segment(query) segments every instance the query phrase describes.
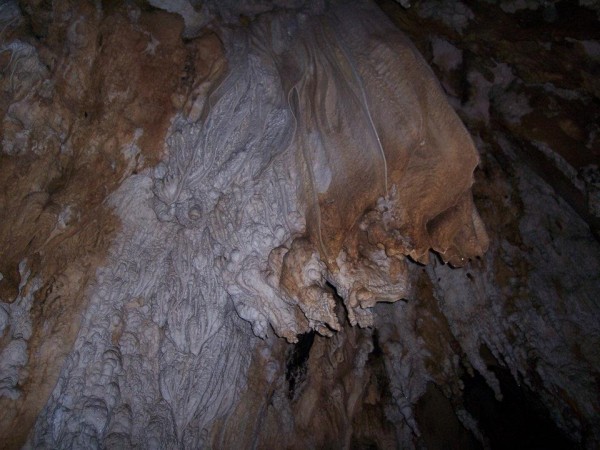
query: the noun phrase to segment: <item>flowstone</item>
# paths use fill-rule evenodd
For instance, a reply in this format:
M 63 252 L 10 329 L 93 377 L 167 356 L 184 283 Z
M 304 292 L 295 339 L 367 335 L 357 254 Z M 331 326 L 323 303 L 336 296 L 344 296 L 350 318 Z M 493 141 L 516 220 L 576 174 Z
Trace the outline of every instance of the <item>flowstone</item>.
M 83 114 L 73 121 L 75 128 L 112 107 L 127 117 L 132 99 L 143 97 L 131 119 L 137 124 L 128 128 L 118 146 L 105 137 L 61 144 L 61 150 L 86 141 L 104 151 L 116 176 L 105 202 L 121 222 L 105 259 L 86 288 L 80 328 L 51 396 L 38 417 L 27 445 L 57 448 L 102 447 L 197 448 L 209 445 L 213 425 L 231 415 L 236 401 L 249 387 L 246 382 L 251 358 L 261 339 L 272 340 L 272 331 L 291 342 L 307 331 L 330 337 L 343 328 L 337 298 L 342 298 L 350 325 L 374 326 L 373 307 L 379 302 L 395 302 L 411 293 L 408 264 L 427 263 L 431 249 L 452 266 L 460 266 L 487 249 L 488 239 L 470 192 L 478 156 L 470 136 L 448 103 L 431 70 L 410 43 L 377 8 L 366 2 L 313 2 L 294 8 L 265 11 L 239 27 L 211 22 L 212 31 L 223 41 L 226 62 L 209 54 L 217 46 L 205 35 L 193 41 L 194 28 L 204 24 L 197 16 L 185 22 L 189 44 L 172 52 L 183 65 L 182 87 L 170 99 L 175 110 L 165 137 L 165 151 L 151 167 L 143 161 L 150 125 L 143 120 L 144 83 L 132 90 L 118 70 L 93 83 L 93 72 L 83 70 L 110 39 L 97 31 L 109 26 L 135 37 L 141 60 L 135 80 L 144 80 L 144 70 L 164 55 L 165 39 L 154 25 L 160 21 L 132 5 L 109 11 L 86 2 L 81 8 L 88 14 L 68 22 L 69 3 L 56 3 L 53 18 L 64 17 L 68 25 L 31 22 L 39 36 L 51 36 L 56 29 L 66 32 L 70 52 L 81 57 L 65 70 L 69 78 L 100 87 L 101 99 L 73 91 L 65 109 L 80 107 Z M 73 217 L 67 207 L 59 218 L 63 223 Z M 28 150 L 7 146 L 6 153 L 12 155 Z M 107 152 L 108 143 L 119 150 L 118 157 Z M 113 130 L 109 122 L 102 130 L 108 137 Z M 372 346 L 365 346 L 362 365 Z M 38 58 L 27 46 L 28 58 Z M 140 32 L 142 25 L 156 32 Z

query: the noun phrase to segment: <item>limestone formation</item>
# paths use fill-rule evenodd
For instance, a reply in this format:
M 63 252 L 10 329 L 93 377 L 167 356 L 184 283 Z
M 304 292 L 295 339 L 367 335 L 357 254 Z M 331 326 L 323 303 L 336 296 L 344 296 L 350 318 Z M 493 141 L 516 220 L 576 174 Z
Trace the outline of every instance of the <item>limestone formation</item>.
M 488 175 L 476 191 L 493 231 L 491 242 L 475 205 L 472 190 L 480 157 L 474 143 L 425 60 L 381 10 L 367 1 L 166 2 L 159 0 L 119 2 L 21 0 L 0 4 L 1 127 L 0 189 L 0 440 L 5 448 L 321 448 L 434 446 L 423 398 L 445 407 L 457 443 L 488 446 L 490 439 L 469 407 L 465 378 L 479 374 L 501 400 L 504 379 L 493 369 L 496 365 L 535 390 L 559 427 L 572 439 L 597 443 L 600 433 L 592 422 L 599 404 L 588 401 L 600 363 L 593 349 L 600 335 L 594 298 L 600 280 L 577 275 L 571 270 L 580 258 L 594 271 L 600 263 L 586 226 L 538 178 L 519 166 L 512 143 L 503 142 L 503 150 L 516 167 L 512 186 L 485 144 L 480 145 Z M 568 253 L 537 225 L 541 217 L 576 230 L 582 241 Z M 532 109 L 513 110 L 526 96 L 498 97 L 493 104 L 516 124 Z M 438 39 L 435 54 L 454 70 L 462 57 L 447 40 Z M 463 33 L 474 13 L 459 1 L 452 8 L 463 13 L 456 27 Z M 547 287 L 557 278 L 571 280 L 577 296 Z M 520 225 L 505 225 L 499 210 L 522 215 Z M 564 347 L 588 333 L 574 354 Z M 519 199 L 514 211 L 504 199 L 505 193 Z M 415 7 L 430 19 L 429 1 Z M 540 212 L 538 201 L 555 205 Z

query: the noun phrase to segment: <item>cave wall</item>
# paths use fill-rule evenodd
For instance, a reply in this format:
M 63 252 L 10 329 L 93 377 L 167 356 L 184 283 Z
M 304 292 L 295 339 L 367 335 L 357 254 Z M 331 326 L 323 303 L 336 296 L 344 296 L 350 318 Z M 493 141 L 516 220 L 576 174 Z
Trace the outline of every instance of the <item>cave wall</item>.
M 501 447 L 514 444 L 594 447 L 599 441 L 598 412 L 600 253 L 597 206 L 598 39 L 594 6 L 528 2 L 379 2 L 385 14 L 369 3 L 272 2 L 219 3 L 29 1 L 2 3 L 2 152 L 0 156 L 2 261 L 0 285 L 0 434 L 4 447 L 293 448 Z M 435 74 L 393 22 L 408 34 Z

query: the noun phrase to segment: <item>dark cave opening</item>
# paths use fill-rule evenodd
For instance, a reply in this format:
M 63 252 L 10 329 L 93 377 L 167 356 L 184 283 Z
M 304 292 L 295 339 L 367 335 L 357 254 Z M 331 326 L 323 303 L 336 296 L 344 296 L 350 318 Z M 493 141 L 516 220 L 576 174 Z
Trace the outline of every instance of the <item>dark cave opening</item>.
M 287 353 L 285 377 L 288 384 L 288 399 L 294 399 L 297 388 L 304 379 L 305 379 L 307 371 L 307 364 L 316 333 L 312 331 L 298 336 L 298 342 L 290 347 Z
M 379 333 L 377 329 L 373 329 L 372 335 L 373 349 L 369 356 L 369 361 L 373 358 L 381 357 L 383 355 L 383 351 L 381 347 L 379 337 Z

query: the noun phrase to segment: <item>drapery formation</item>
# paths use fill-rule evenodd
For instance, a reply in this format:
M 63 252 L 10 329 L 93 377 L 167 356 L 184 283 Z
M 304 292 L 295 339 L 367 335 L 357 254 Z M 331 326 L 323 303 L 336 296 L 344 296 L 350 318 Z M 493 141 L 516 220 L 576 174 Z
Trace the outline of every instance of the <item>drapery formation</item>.
M 484 254 L 490 242 L 470 194 L 479 154 L 426 63 L 403 34 L 370 2 L 279 2 L 275 4 L 210 2 L 195 10 L 188 2 L 148 2 L 184 17 L 133 4 L 112 5 L 64 1 L 49 5 L 25 1 L 5 7 L 7 43 L 2 43 L 4 77 L 2 175 L 3 203 L 12 213 L 2 220 L 2 243 L 9 249 L 2 264 L 0 324 L 1 433 L 10 445 L 49 447 L 180 448 L 270 446 L 279 427 L 309 446 L 337 442 L 347 446 L 359 434 L 384 436 L 388 445 L 404 445 L 420 434 L 413 410 L 431 382 L 444 386 L 445 397 L 459 396 L 464 371 L 478 370 L 500 398 L 500 384 L 478 351 L 485 343 L 495 358 L 513 352 L 511 332 L 487 316 L 500 289 L 491 275 L 499 264 L 490 253 L 468 272 L 452 269 Z M 453 407 L 462 424 L 479 438 L 477 424 L 457 400 Z M 325 392 L 331 395 L 332 409 L 317 407 Z M 518 372 L 527 363 L 516 354 L 511 371 Z M 552 361 L 540 343 L 540 361 Z M 555 384 L 566 385 L 561 371 Z M 479 329 L 470 323 L 483 316 Z M 582 389 L 572 389 L 578 403 Z

